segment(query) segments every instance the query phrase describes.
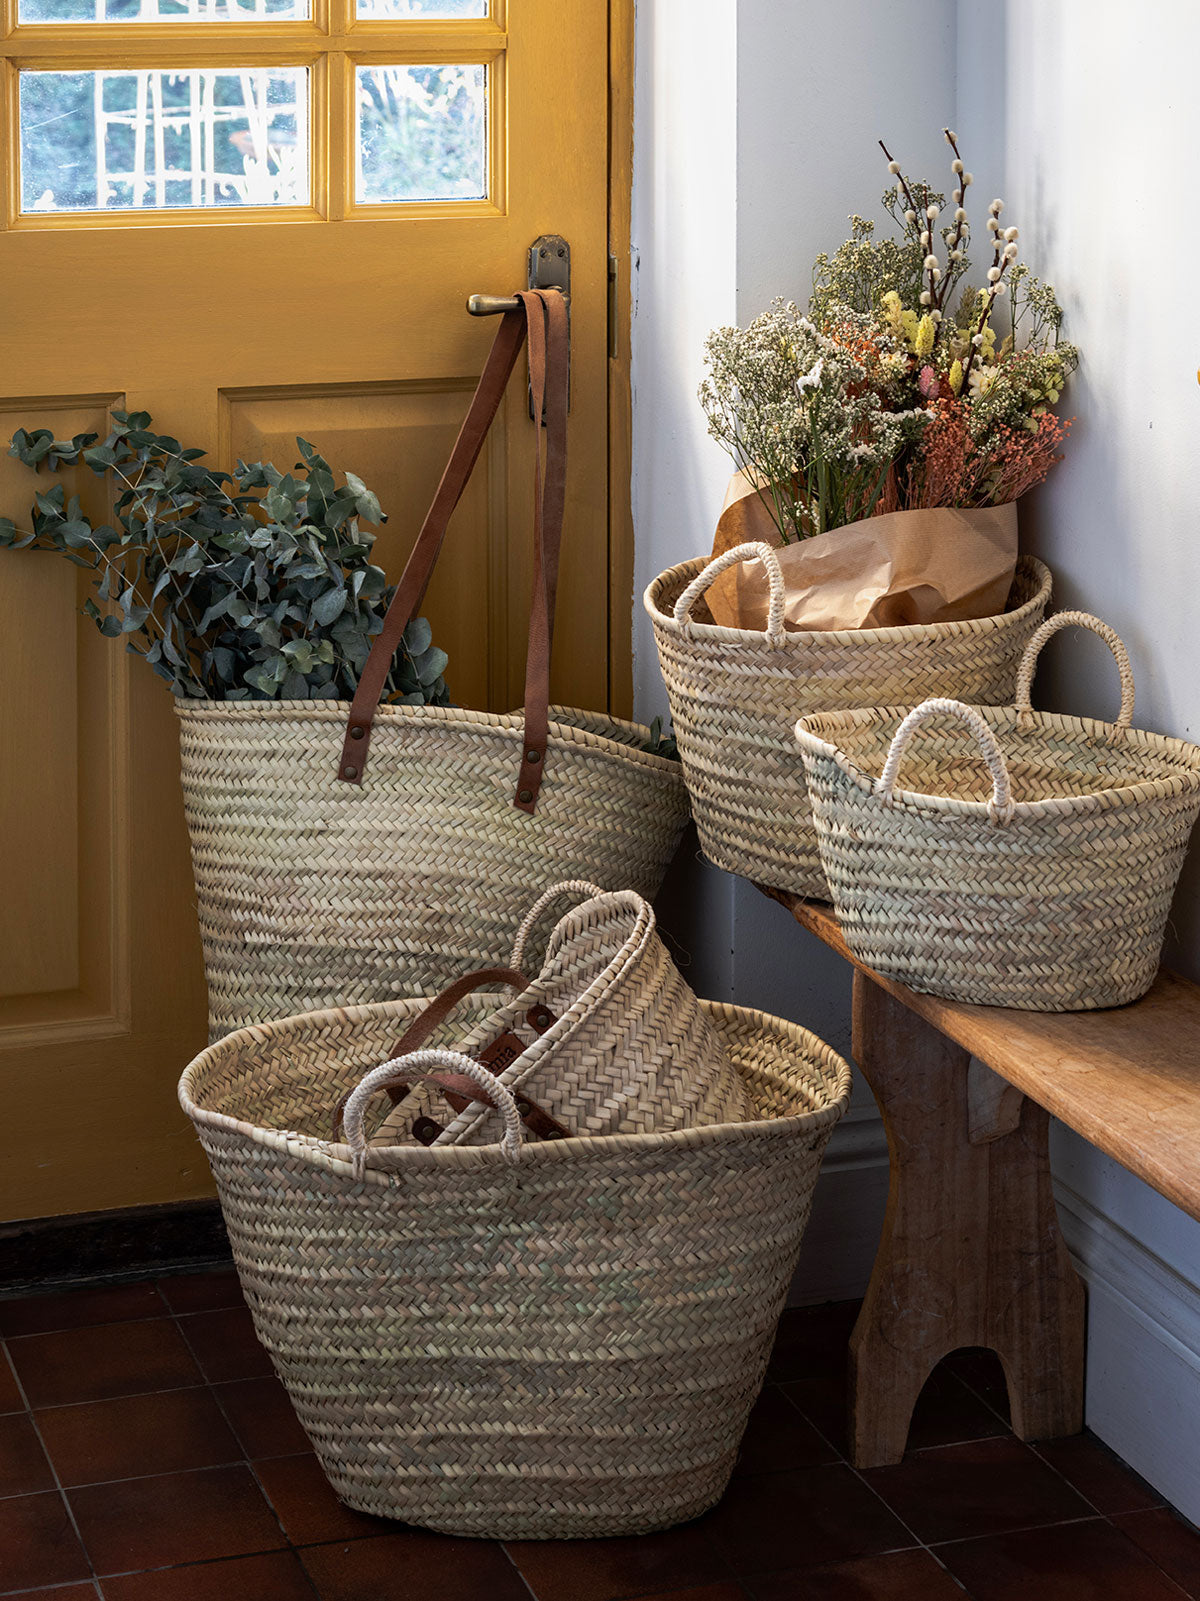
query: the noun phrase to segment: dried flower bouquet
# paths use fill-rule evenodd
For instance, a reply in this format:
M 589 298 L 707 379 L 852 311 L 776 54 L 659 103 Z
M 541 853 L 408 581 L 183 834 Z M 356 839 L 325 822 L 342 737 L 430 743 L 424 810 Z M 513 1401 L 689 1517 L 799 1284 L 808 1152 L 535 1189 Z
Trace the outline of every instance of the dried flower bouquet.
M 912 548 L 913 532 L 892 520 L 840 551 L 822 536 L 887 514 L 952 509 L 959 515 L 929 522 L 920 545 L 935 563 L 954 539 L 957 567 L 933 585 L 949 609 L 910 613 L 925 575 L 908 570 L 897 582 L 906 599 L 832 624 L 820 605 L 805 622 L 802 606 L 788 609 L 793 626 L 862 626 L 891 621 L 932 621 L 988 613 L 968 608 L 994 605 L 998 570 L 985 582 L 969 570 L 972 527 L 984 553 L 1006 543 L 1009 580 L 1016 553 L 1015 517 L 1009 510 L 973 517 L 984 508 L 1006 508 L 1042 481 L 1059 458 L 1066 427 L 1052 411 L 1077 360 L 1076 349 L 1059 338 L 1062 313 L 1053 289 L 1019 261 L 1018 229 L 1002 224 L 1003 201 L 990 202 L 986 224 L 989 261 L 979 287 L 969 282 L 972 235 L 965 203 L 973 177 L 964 168 L 955 133 L 944 130 L 952 152 L 952 206 L 925 181 L 910 180 L 880 141 L 896 184 L 882 195 L 897 234 L 876 239 L 874 222 L 853 215 L 850 236 L 833 255 L 818 256 L 808 311 L 780 299 L 746 328 L 718 328 L 706 341 L 707 372 L 699 394 L 711 431 L 740 469 L 717 532 L 716 552 L 753 537 L 783 547 L 817 538 L 823 544 L 789 565 L 835 572 L 843 587 L 862 577 L 864 595 L 873 582 L 861 563 L 874 562 L 895 531 Z M 739 568 L 713 586 L 714 614 L 749 582 Z

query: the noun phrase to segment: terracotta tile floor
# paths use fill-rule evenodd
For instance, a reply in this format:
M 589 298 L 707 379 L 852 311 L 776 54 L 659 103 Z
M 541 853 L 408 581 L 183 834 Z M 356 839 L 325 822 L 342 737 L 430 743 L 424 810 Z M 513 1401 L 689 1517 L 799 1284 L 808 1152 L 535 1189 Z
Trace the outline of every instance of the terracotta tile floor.
M 983 1601 L 1200 1601 L 1200 1537 L 1095 1439 L 1087 1435 L 1032 1448 L 1011 1436 L 996 1364 L 981 1353 L 961 1353 L 938 1369 L 922 1397 L 907 1458 L 899 1467 L 856 1473 L 844 1459 L 843 1390 L 846 1340 L 856 1308 L 843 1304 L 786 1313 L 765 1393 L 753 1415 L 734 1480 L 721 1505 L 703 1519 L 659 1535 L 603 1541 L 494 1543 L 446 1538 L 352 1512 L 335 1499 L 254 1336 L 232 1272 L 218 1272 L 0 1302 L 0 1595 L 79 1601 L 628 1601 L 949 1601 L 967 1594 Z

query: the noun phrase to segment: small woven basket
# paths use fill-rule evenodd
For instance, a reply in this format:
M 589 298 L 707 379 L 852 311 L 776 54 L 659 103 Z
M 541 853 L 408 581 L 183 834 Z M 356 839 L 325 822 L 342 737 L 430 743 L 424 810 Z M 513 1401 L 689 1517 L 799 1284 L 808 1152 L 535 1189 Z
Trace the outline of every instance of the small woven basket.
M 502 1085 L 527 1097 L 572 1135 L 647 1132 L 740 1121 L 752 1115 L 743 1079 L 732 1069 L 719 1037 L 658 936 L 652 906 L 634 891 L 601 892 L 580 882 L 553 886 L 531 906 L 519 930 L 508 965 L 514 977 L 523 969 L 527 941 L 547 906 L 564 897 L 584 898 L 552 931 L 543 968 L 534 980 L 475 1024 L 452 1048 L 491 1064 Z M 432 1144 L 491 1143 L 501 1135 L 500 1114 L 478 1100 L 447 1121 L 438 1091 L 424 1088 L 397 1103 L 374 1135 L 372 1144 L 403 1142 L 419 1117 L 446 1124 Z M 508 1045 L 503 1067 L 494 1052 L 503 1043 Z
M 1133 686 L 1124 645 L 1110 628 L 1087 614 L 1064 611 L 1037 630 L 1023 657 L 1013 708 L 974 707 L 938 698 L 915 708 L 809 715 L 795 726 L 814 806 L 822 857 L 844 938 L 857 960 L 915 989 L 960 1001 L 1041 1011 L 1085 1010 L 1127 1004 L 1147 991 L 1157 971 L 1168 912 L 1200 801 L 1200 747 L 1132 728 Z M 1123 704 L 1115 724 L 1032 711 L 1029 692 L 1036 658 L 1047 637 L 1070 623 L 1088 627 L 1109 642 L 1120 668 Z M 964 724 L 983 753 L 982 763 L 964 744 Z
M 1020 656 L 1043 617 L 1052 591 L 1049 570 L 1032 558 L 1020 559 L 1007 612 L 981 620 L 831 632 L 785 630 L 782 619 L 784 591 L 778 560 L 770 545 L 739 545 L 710 562 L 694 560 L 665 571 L 645 590 L 644 603 L 652 621 L 679 749 L 703 852 L 715 865 L 768 886 L 813 898 L 828 899 L 804 776 L 791 733 L 798 712 L 909 704 L 930 695 L 947 694 L 987 705 L 1011 702 Z M 739 630 L 693 621 L 691 612 L 710 582 L 728 567 L 756 557 L 765 563 L 772 590 L 767 632 Z
M 524 717 L 425 706 L 383 705 L 375 715 L 370 767 L 359 786 L 334 779 L 349 710 L 345 702 L 317 701 L 179 703 L 182 779 L 208 985 L 211 1039 L 242 1025 L 324 1006 L 432 994 L 469 967 L 504 961 L 531 895 L 562 879 L 584 879 L 654 895 L 687 820 L 687 799 L 679 764 L 645 750 L 649 731 L 600 714 L 552 708 L 544 776 L 535 815 L 515 809 L 507 792 L 522 759 Z
M 761 1382 L 808 1216 L 822 1152 L 850 1094 L 847 1064 L 803 1028 L 755 1012 L 701 1002 L 753 1102 L 754 1120 L 694 1129 L 516 1144 L 510 1106 L 501 1144 L 369 1148 L 363 1094 L 381 1080 L 377 1065 L 424 1002 L 406 1001 L 318 1013 L 243 1030 L 210 1047 L 185 1070 L 179 1092 L 212 1166 L 253 1320 L 334 1488 L 350 1506 L 464 1536 L 558 1538 L 641 1533 L 698 1516 L 721 1496 Z M 345 1116 L 354 1147 L 322 1139 L 329 1098 L 356 1085 Z M 420 1056 L 481 1074 L 483 1068 L 436 1045 Z M 465 1003 L 481 1022 L 495 997 Z

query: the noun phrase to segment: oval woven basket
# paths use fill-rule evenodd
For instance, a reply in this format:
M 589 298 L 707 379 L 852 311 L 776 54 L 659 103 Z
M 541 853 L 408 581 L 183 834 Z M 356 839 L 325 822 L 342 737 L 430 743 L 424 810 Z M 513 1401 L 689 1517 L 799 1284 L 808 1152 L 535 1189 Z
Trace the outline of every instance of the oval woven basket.
M 987 619 L 853 631 L 784 631 L 780 616 L 775 632 L 751 632 L 692 621 L 687 614 L 709 582 L 728 565 L 757 555 L 765 561 L 782 599 L 782 582 L 771 546 L 739 546 L 711 562 L 699 558 L 667 570 L 648 586 L 643 601 L 652 621 L 677 740 L 702 849 L 715 865 L 770 887 L 813 898 L 828 899 L 804 776 L 791 731 L 799 713 L 840 708 L 908 704 L 936 693 L 996 705 L 1012 699 L 1020 655 L 1044 616 L 1051 595 L 1051 573 L 1033 557 L 1020 559 L 1007 612 Z
M 1048 621 L 1032 639 L 1022 663 L 1014 708 L 974 707 L 936 698 L 916 708 L 816 714 L 795 726 L 810 788 L 824 865 L 846 943 L 860 962 L 917 990 L 961 1001 L 1042 1011 L 1085 1010 L 1128 1003 L 1147 991 L 1157 971 L 1169 908 L 1200 802 L 1200 746 L 1131 728 L 1133 687 L 1124 646 L 1108 627 L 1086 614 L 1065 612 Z M 1119 659 L 1123 689 L 1121 714 L 1115 724 L 1031 711 L 1028 695 L 1034 664 L 1045 638 L 1070 623 L 1089 627 L 1107 639 Z
M 583 902 L 563 916 L 552 931 L 542 971 L 509 999 L 494 998 L 489 1015 L 469 1028 L 461 1027 L 452 1049 L 491 1065 L 501 1084 L 524 1095 L 568 1133 L 580 1135 L 658 1131 L 743 1120 L 751 1114 L 743 1080 L 731 1068 L 719 1038 L 658 936 L 653 907 L 632 890 L 596 894 L 592 885 L 568 882 L 548 889 L 527 911 L 507 965 L 514 979 L 524 968 L 527 939 L 547 906 L 567 898 Z M 446 1099 L 424 1086 L 399 1100 L 376 1131 L 372 1144 L 399 1143 L 410 1137 L 418 1119 L 433 1119 L 443 1130 L 425 1144 L 492 1143 L 501 1135 L 500 1113 L 477 1101 L 448 1116 Z M 424 1028 L 394 1047 L 396 1056 L 421 1046 L 428 1036 Z M 446 1012 L 440 1000 L 428 1015 L 439 1018 Z
M 553 708 L 538 806 L 533 814 L 512 807 L 510 791 L 523 749 L 523 715 L 384 704 L 375 715 L 370 766 L 357 786 L 335 780 L 349 709 L 345 702 L 319 701 L 180 703 L 181 770 L 208 984 L 211 1038 L 249 1023 L 325 1006 L 433 993 L 469 967 L 505 960 L 532 895 L 560 880 L 577 878 L 653 896 L 679 840 L 689 810 L 679 764 L 641 748 L 649 731 L 599 714 Z
M 356 1180 L 350 1147 L 321 1139 L 327 1098 L 360 1082 L 424 1003 L 411 1001 L 319 1013 L 244 1030 L 210 1047 L 184 1071 L 179 1094 L 209 1156 L 253 1321 L 335 1490 L 352 1507 L 457 1534 L 504 1538 L 560 1538 L 643 1533 L 697 1516 L 722 1494 L 765 1368 L 806 1223 L 823 1149 L 849 1098 L 850 1073 L 843 1059 L 797 1025 L 724 1005 L 701 1003 L 754 1103 L 754 1121 L 677 1131 L 576 1138 L 524 1145 L 514 1161 L 497 1144 L 369 1149 L 363 1181 Z M 466 1005 L 480 1020 L 495 998 L 477 997 Z

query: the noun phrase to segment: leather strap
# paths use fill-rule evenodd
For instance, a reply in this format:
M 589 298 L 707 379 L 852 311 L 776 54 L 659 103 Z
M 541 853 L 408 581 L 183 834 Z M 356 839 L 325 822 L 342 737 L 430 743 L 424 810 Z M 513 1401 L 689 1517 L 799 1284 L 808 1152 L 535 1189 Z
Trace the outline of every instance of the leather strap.
M 560 292 L 536 290 L 519 294 L 520 309 L 505 313 L 445 471 L 359 680 L 337 769 L 339 781 L 362 783 L 374 719 L 387 675 L 406 628 L 425 596 L 452 514 L 462 496 L 527 335 L 530 343 L 530 378 L 535 418 L 544 415 L 546 442 L 544 472 L 542 465 L 542 428 L 536 430 L 535 485 L 535 576 L 526 669 L 525 740 L 513 805 L 531 813 L 535 810 L 548 737 L 549 670 L 565 496 L 568 371 L 567 305 Z
M 418 1049 L 425 1044 L 436 1028 L 442 1023 L 457 1004 L 468 995 L 489 984 L 505 984 L 519 992 L 528 988 L 530 981 L 517 970 L 500 966 L 486 968 L 463 975 L 440 992 L 416 1018 L 393 1048 L 392 1056 L 400 1057 Z
M 519 992 L 529 988 L 529 980 L 516 969 L 496 966 L 482 969 L 460 976 L 436 996 L 414 1020 L 392 1050 L 392 1056 L 398 1058 L 420 1048 L 460 1001 L 468 995 L 489 984 L 504 983 Z M 337 1140 L 341 1127 L 344 1109 L 353 1090 L 347 1090 L 339 1099 L 333 1111 L 331 1139 Z M 408 1094 L 408 1087 L 389 1084 L 384 1087 L 393 1107 L 399 1104 Z

